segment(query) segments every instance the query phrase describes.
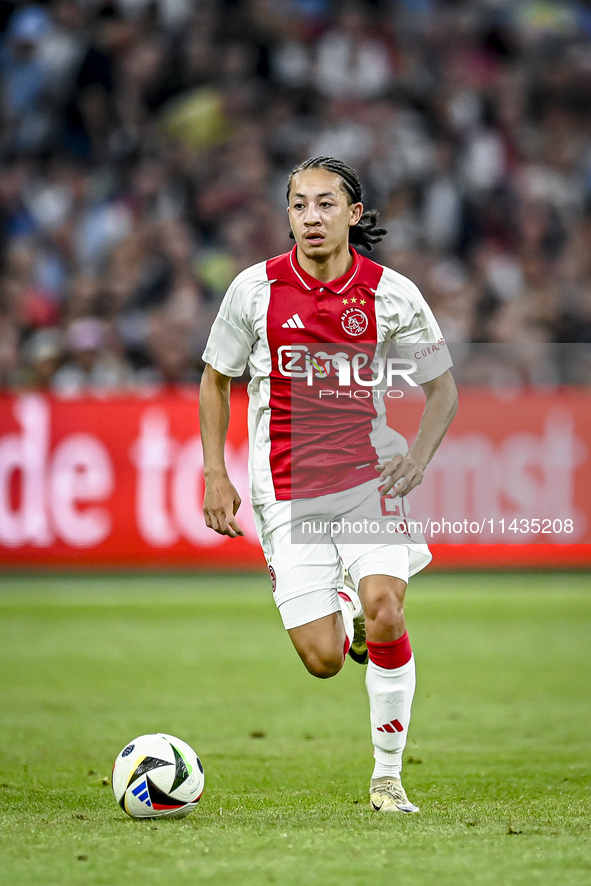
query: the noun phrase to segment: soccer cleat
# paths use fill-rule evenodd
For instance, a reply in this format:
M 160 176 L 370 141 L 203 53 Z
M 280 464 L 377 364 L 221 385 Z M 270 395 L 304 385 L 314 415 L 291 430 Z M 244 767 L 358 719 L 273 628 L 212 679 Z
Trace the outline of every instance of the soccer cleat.
M 354 633 L 352 642 L 347 654 L 356 662 L 362 665 L 367 664 L 368 660 L 368 651 L 366 639 L 365 618 L 361 602 L 353 583 L 346 569 L 344 575 L 344 583 L 347 589 L 354 607 L 353 616 Z
M 392 776 L 384 776 L 386 777 L 372 778 L 370 784 L 370 805 L 374 810 L 382 812 L 392 812 L 415 813 L 419 812 L 419 808 L 409 801 L 401 782 L 399 778 Z

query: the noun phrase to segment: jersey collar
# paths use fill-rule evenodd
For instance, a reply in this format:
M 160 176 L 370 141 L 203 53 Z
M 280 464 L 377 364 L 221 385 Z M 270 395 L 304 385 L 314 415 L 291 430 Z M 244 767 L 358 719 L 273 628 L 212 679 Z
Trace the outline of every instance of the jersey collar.
M 353 259 L 353 264 L 346 274 L 334 280 L 327 282 L 323 282 L 313 277 L 301 268 L 296 257 L 297 246 L 296 244 L 289 255 L 289 262 L 291 270 L 304 288 L 309 291 L 316 289 L 323 288 L 328 289 L 336 294 L 340 294 L 346 291 L 353 283 L 357 277 L 359 272 L 361 261 L 360 256 L 355 249 L 349 248 Z

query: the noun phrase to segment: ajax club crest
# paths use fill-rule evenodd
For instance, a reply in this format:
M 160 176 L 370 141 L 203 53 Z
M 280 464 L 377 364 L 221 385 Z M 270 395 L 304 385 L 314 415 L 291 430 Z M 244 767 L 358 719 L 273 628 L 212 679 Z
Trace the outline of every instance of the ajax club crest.
M 361 335 L 367 330 L 369 323 L 368 318 L 364 311 L 356 307 L 350 307 L 345 310 L 341 316 L 341 324 L 344 331 L 348 334 L 355 337 Z

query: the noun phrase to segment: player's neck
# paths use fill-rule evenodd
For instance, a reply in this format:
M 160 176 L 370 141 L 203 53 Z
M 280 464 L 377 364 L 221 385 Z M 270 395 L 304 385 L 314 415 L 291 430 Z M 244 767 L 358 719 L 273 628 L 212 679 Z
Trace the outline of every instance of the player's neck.
M 301 268 L 312 277 L 322 282 L 327 283 L 339 278 L 348 272 L 353 264 L 353 258 L 348 243 L 343 248 L 326 256 L 320 256 L 311 258 L 305 255 L 302 250 L 298 247 L 296 252 L 297 260 Z

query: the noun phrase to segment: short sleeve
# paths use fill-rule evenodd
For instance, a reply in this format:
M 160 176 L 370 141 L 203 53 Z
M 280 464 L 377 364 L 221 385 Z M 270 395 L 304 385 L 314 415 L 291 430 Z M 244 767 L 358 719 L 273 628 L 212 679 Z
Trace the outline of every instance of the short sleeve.
M 419 384 L 423 384 L 440 376 L 452 367 L 453 363 L 449 350 L 437 322 L 431 309 L 414 283 L 400 275 L 396 275 L 397 291 L 393 300 L 392 322 L 390 339 L 395 343 L 400 357 L 415 364 L 417 369 L 412 372 L 412 378 Z
M 203 356 L 203 360 L 219 372 L 230 377 L 241 376 L 246 367 L 255 342 L 255 338 L 246 307 L 246 296 L 252 287 L 244 278 L 244 274 L 240 274 L 231 284 L 222 302 L 220 309 L 211 329 Z

